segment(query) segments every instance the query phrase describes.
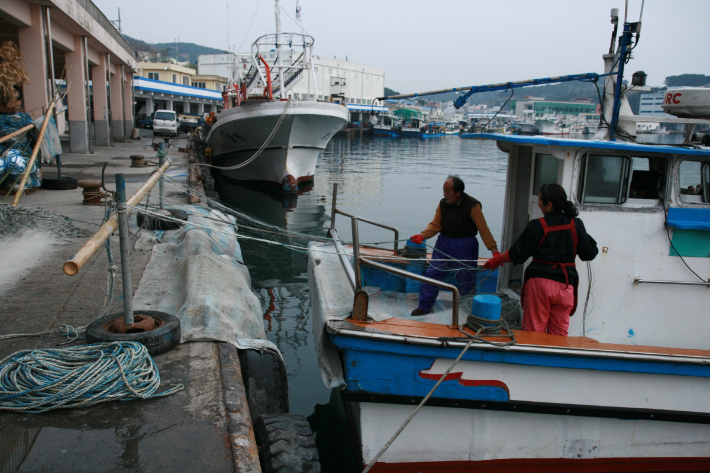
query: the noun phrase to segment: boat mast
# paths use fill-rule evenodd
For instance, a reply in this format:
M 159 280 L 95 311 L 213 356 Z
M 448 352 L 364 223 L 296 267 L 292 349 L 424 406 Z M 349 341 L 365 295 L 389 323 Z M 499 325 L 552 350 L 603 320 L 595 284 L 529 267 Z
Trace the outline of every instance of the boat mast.
M 280 13 L 279 0 L 275 0 L 276 35 L 277 55 L 277 65 L 276 69 L 278 70 L 279 78 L 279 85 L 280 97 L 285 99 L 284 81 L 283 77 L 282 56 L 281 42 L 280 40 L 281 30 Z

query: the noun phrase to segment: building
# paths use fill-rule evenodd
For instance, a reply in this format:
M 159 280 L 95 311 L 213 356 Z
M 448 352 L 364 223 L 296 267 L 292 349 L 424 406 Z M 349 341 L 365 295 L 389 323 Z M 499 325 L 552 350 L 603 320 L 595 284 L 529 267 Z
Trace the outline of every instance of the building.
M 0 29 L 2 40 L 15 43 L 22 54 L 31 82 L 22 85 L 20 110 L 35 118 L 43 114 L 60 87 L 68 85 L 65 103 L 59 104 L 55 115 L 63 148 L 74 153 L 93 153 L 93 146 L 110 146 L 113 141 L 124 141 L 130 136 L 133 126 L 132 76 L 136 67 L 135 52 L 107 18 L 90 0 L 44 0 L 40 2 L 24 0 L 1 0 L 0 5 Z M 92 116 L 94 127 L 90 126 Z
M 644 116 L 665 117 L 674 118 L 673 116 L 664 112 L 662 106 L 665 94 L 663 91 L 659 93 L 651 94 L 641 94 L 639 106 L 639 115 Z
M 138 62 L 134 91 L 136 116 L 149 115 L 155 111 L 161 109 L 174 110 L 179 113 L 195 113 L 200 114 L 221 111 L 223 106 L 222 97 L 222 91 L 227 82 L 227 78 L 217 75 L 200 75 L 192 68 L 176 64 L 172 61 L 164 62 Z
M 301 79 L 290 92 L 295 99 L 302 99 L 332 101 L 356 105 L 372 105 L 373 100 L 384 95 L 385 69 L 352 62 L 313 55 L 313 70 L 308 70 L 308 76 Z
M 251 64 L 251 58 L 250 54 L 244 54 L 224 53 L 226 54 L 206 55 L 198 55 L 198 73 L 201 75 L 217 75 L 231 80 L 236 77 L 236 80 L 243 78 Z
M 549 116 L 568 117 L 578 117 L 580 116 L 589 120 L 594 119 L 594 115 L 598 120 L 599 108 L 597 104 L 591 103 L 591 99 L 582 98 L 578 98 L 571 102 L 561 101 L 547 101 L 542 97 L 524 96 L 522 100 L 511 100 L 510 105 L 511 112 L 519 118 L 529 120 L 533 120 Z

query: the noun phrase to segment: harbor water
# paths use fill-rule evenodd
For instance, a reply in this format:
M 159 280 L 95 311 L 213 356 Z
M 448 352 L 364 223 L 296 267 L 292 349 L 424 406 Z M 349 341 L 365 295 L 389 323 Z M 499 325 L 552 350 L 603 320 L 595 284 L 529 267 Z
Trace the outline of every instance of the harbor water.
M 335 136 L 319 159 L 313 187 L 297 197 L 284 197 L 263 189 L 221 184 L 219 191 L 222 202 L 240 211 L 287 230 L 325 237 L 330 223 L 333 184 L 338 183 L 338 209 L 396 227 L 404 239 L 423 230 L 433 217 L 442 193 L 443 184 L 448 175 L 458 175 L 466 184 L 465 192 L 482 202 L 483 213 L 496 241 L 500 241 L 507 162 L 507 155 L 499 150 L 494 141 L 469 139 L 452 136 L 428 139 Z M 288 243 L 291 248 L 252 240 L 240 240 L 245 262 L 251 274 L 253 288 L 261 301 L 267 337 L 279 347 L 285 359 L 289 380 L 291 412 L 308 417 L 318 436 L 329 431 L 348 428 L 334 416 L 321 415 L 331 401 L 331 392 L 322 383 L 313 342 L 307 275 L 306 239 L 290 237 Z M 359 230 L 361 243 L 379 243 L 391 248 L 394 237 L 391 231 L 360 223 Z M 639 140 L 662 143 L 680 143 L 683 135 L 641 135 Z M 336 226 L 342 239 L 351 240 L 350 218 L 337 215 Z M 336 460 L 322 457 L 323 471 L 330 471 Z M 481 242 L 480 256 L 487 257 L 490 253 Z M 319 440 L 321 457 L 334 453 L 324 451 Z M 433 247 L 435 239 L 426 242 Z

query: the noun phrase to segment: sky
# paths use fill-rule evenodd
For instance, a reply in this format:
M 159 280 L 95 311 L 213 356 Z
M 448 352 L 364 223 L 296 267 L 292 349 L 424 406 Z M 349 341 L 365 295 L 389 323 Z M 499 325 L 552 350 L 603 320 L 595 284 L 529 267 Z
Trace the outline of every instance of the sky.
M 613 27 L 610 22 L 610 9 L 619 7 L 620 23 L 624 16 L 624 0 L 406 0 L 298 0 L 301 10 L 301 26 L 294 21 L 297 0 L 280 0 L 282 32 L 305 32 L 315 37 L 314 54 L 334 57 L 385 69 L 385 86 L 402 93 L 408 93 L 591 72 L 603 73 L 602 55 L 608 51 Z M 252 42 L 261 35 L 275 32 L 274 0 L 92 0 L 111 21 L 117 19 L 120 6 L 123 33 L 150 43 L 180 41 L 247 53 Z M 707 48 L 710 43 L 710 2 L 702 0 L 645 0 L 639 45 L 626 69 L 626 78 L 639 69 L 647 73 L 647 85 L 661 86 L 667 76 L 685 74 L 710 74 Z M 628 0 L 628 21 L 637 21 L 641 10 L 641 0 Z

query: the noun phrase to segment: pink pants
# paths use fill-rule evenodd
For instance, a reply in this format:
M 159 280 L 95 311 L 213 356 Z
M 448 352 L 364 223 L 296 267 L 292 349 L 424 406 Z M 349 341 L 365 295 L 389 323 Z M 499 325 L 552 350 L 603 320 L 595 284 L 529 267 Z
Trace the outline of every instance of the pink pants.
M 525 284 L 522 330 L 568 336 L 569 316 L 574 304 L 574 286 L 544 278 L 530 278 Z

